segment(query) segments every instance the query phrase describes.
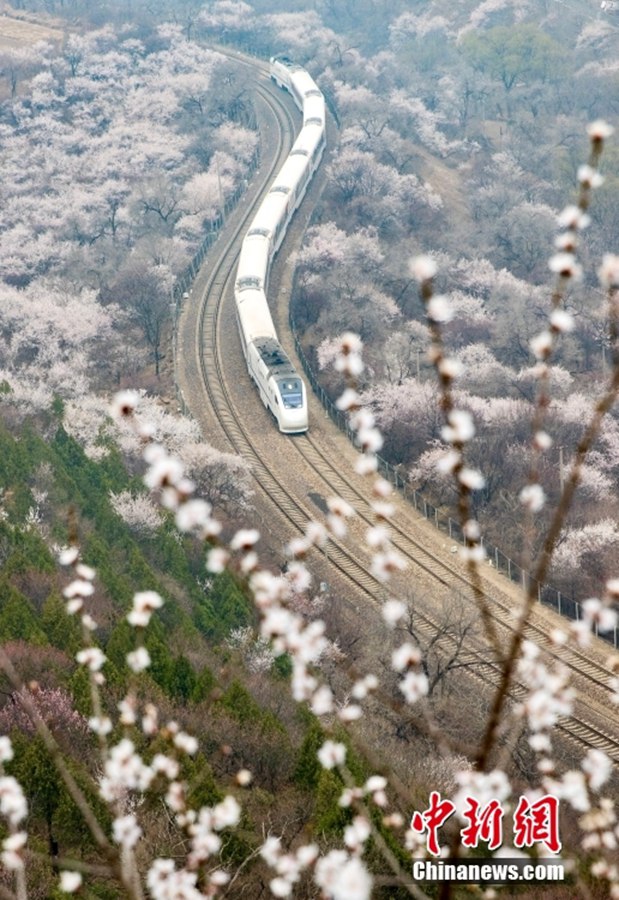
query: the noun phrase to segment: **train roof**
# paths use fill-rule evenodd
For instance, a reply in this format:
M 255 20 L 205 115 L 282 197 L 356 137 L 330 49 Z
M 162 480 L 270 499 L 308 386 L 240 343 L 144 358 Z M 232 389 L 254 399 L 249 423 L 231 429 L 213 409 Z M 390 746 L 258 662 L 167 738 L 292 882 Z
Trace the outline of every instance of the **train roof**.
M 265 364 L 276 378 L 298 376 L 296 370 L 278 340 L 271 338 L 262 338 L 254 341 L 254 344 Z
M 246 344 L 266 339 L 276 339 L 276 331 L 263 289 L 247 289 L 237 294 L 237 309 L 239 320 Z
M 296 70 L 302 68 L 299 64 L 293 63 L 295 62 L 285 55 L 277 55 L 270 58 L 270 64 L 279 63 L 288 68 Z
M 267 194 L 253 220 L 250 229 L 249 234 L 259 234 L 266 231 L 268 235 L 271 235 L 285 216 L 289 195 L 289 191 L 284 192 L 270 190 Z
M 323 135 L 314 128 L 303 128 L 299 134 L 291 152 L 289 156 L 312 156 Z
M 308 158 L 308 153 L 304 154 L 290 154 L 278 174 L 275 185 L 270 190 L 274 190 L 287 188 L 289 191 L 297 187 L 304 175 L 309 165 Z
M 249 287 L 261 287 L 264 283 L 268 266 L 270 244 L 269 239 L 261 235 L 247 235 L 243 242 L 237 269 L 236 282 L 237 289 L 242 290 Z

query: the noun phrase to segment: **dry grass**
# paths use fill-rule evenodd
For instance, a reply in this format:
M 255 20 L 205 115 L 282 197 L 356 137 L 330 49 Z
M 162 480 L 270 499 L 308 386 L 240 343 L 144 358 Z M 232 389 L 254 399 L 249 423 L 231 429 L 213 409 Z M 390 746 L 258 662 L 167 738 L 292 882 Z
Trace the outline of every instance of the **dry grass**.
M 5 3 L 0 8 L 0 50 L 19 48 L 30 46 L 40 41 L 54 42 L 61 42 L 64 37 L 61 23 L 57 20 L 49 20 L 49 17 L 39 16 L 29 13 L 24 13 L 14 10 Z

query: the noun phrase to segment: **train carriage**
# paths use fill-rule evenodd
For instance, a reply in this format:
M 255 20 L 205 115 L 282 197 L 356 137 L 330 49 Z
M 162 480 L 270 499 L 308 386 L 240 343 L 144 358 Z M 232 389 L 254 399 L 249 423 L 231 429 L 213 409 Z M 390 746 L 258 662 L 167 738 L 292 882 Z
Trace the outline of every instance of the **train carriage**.
M 260 290 L 250 289 L 242 292 L 236 301 L 237 316 L 244 352 L 247 357 L 247 348 L 254 342 L 260 339 L 277 339 L 276 331 L 264 292 Z
M 250 289 L 258 289 L 267 292 L 268 288 L 268 280 L 271 242 L 269 236 L 257 230 L 252 233 L 248 233 L 243 242 L 238 264 L 235 289 L 238 293 Z

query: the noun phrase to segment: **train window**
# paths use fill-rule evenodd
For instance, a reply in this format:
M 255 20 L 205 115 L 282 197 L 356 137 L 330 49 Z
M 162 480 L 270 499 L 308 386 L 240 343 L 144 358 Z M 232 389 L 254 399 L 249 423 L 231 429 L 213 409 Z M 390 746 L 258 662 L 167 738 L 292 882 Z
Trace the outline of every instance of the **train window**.
M 290 192 L 290 188 L 285 186 L 279 185 L 281 186 L 275 186 L 271 188 L 270 193 L 280 193 L 287 194 Z
M 294 408 L 301 408 L 303 403 L 302 384 L 298 378 L 283 380 L 279 382 L 279 387 L 284 407 L 289 409 Z
M 260 279 L 256 277 L 252 276 L 246 276 L 248 277 L 239 278 L 237 282 L 237 289 L 240 291 L 250 288 L 260 288 Z

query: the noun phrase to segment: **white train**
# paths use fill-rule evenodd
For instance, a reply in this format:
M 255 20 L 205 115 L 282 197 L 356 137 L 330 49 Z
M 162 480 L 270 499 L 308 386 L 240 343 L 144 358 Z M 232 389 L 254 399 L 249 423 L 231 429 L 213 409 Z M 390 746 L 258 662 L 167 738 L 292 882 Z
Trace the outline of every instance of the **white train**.
M 323 96 L 308 72 L 283 57 L 270 59 L 271 79 L 290 93 L 303 115 L 303 126 L 288 157 L 260 206 L 243 241 L 235 283 L 235 303 L 242 346 L 250 375 L 256 384 L 263 403 L 273 414 L 281 431 L 287 433 L 305 432 L 308 427 L 308 409 L 306 386 L 279 343 L 267 301 L 268 282 L 271 263 L 284 238 L 288 224 L 304 196 L 310 181 L 320 162 L 325 148 L 325 105 Z

